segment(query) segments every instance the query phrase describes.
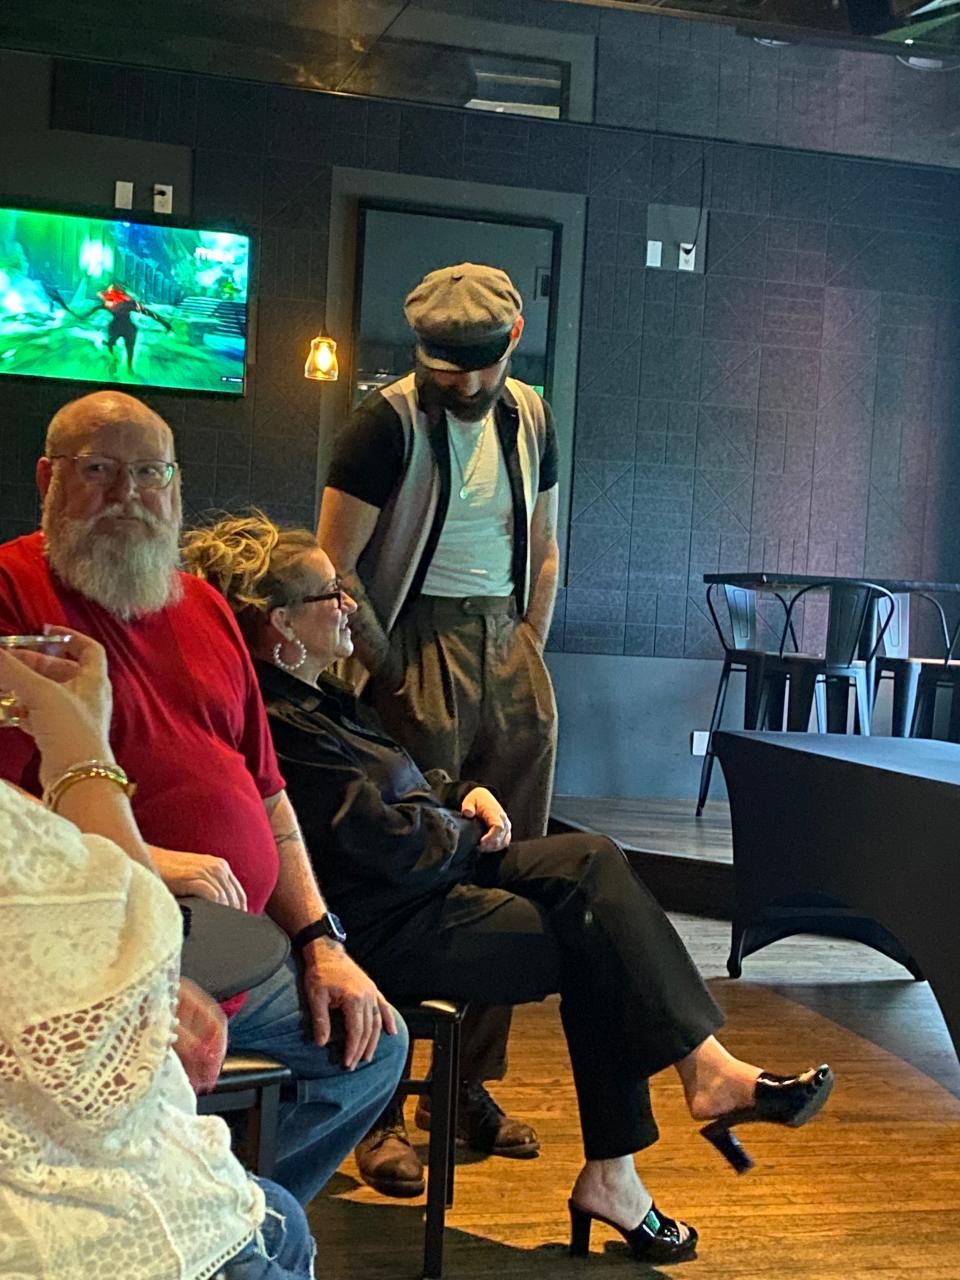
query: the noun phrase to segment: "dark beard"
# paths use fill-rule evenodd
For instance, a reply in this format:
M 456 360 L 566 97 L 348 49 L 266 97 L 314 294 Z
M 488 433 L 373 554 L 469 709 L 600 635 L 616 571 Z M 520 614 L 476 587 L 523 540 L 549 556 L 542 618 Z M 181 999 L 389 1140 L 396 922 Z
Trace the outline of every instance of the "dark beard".
M 416 385 L 421 406 L 429 415 L 430 409 L 441 410 L 464 422 L 473 423 L 481 421 L 497 401 L 509 372 L 510 362 L 506 361 L 495 386 L 489 390 L 482 388 L 473 396 L 463 397 L 452 387 L 440 387 L 431 379 L 429 371 L 419 366 L 416 375 Z

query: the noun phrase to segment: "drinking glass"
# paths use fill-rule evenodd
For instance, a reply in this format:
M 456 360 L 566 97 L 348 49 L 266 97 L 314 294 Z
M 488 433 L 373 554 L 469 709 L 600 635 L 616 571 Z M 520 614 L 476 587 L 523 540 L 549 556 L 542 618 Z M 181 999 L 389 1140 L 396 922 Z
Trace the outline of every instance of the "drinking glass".
M 57 634 L 53 635 L 16 635 L 0 636 L 0 647 L 10 650 L 19 649 L 28 649 L 51 656 L 58 656 L 64 652 L 72 637 L 68 635 Z M 0 689 L 0 728 L 19 726 L 20 720 L 15 695 Z

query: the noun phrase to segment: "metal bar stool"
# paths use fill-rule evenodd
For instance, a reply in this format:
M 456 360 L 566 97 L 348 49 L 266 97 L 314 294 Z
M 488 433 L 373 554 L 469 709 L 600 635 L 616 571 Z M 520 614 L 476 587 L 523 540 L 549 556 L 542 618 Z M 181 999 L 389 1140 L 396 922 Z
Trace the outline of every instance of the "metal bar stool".
M 443 1247 L 446 1208 L 453 1204 L 461 1023 L 466 1006 L 443 1000 L 426 1000 L 415 1006 L 400 1007 L 400 1012 L 408 1028 L 411 1046 L 411 1057 L 397 1091 L 398 1097 L 426 1096 L 430 1099 L 431 1120 L 427 1163 L 428 1170 L 423 1271 L 424 1280 L 439 1280 L 442 1275 Z M 415 1078 L 409 1074 L 413 1043 L 417 1040 L 432 1041 L 432 1064 L 429 1077 Z
M 218 1080 L 212 1092 L 197 1097 L 197 1112 L 202 1115 L 247 1112 L 246 1131 L 246 1164 L 256 1175 L 268 1178 L 272 1176 L 276 1158 L 279 1100 L 281 1085 L 293 1076 L 291 1070 L 281 1063 L 262 1055 L 227 1055 Z
M 818 582 L 806 586 L 793 597 L 787 611 L 780 653 L 790 679 L 787 719 L 787 731 L 808 731 L 812 704 L 816 697 L 818 727 L 821 731 L 846 733 L 850 684 L 854 686 L 856 698 L 856 722 L 861 734 L 870 734 L 873 690 L 868 675 L 896 609 L 896 602 L 890 591 L 867 581 L 851 579 Z M 829 591 L 827 633 L 823 655 L 784 652 L 796 606 L 808 593 L 819 590 Z M 865 656 L 860 659 L 861 640 L 873 624 L 880 599 L 888 601 L 888 610 Z
M 933 738 L 935 729 L 935 714 L 937 697 L 940 690 L 948 688 L 951 692 L 950 714 L 947 731 L 947 741 L 960 742 L 960 663 L 953 658 L 960 636 L 960 619 L 956 624 L 951 635 L 948 631 L 945 614 L 938 601 L 933 601 L 939 610 L 944 642 L 944 655 L 942 659 L 919 658 L 913 660 L 917 671 L 917 692 L 915 709 L 910 730 L 910 737 Z
M 757 591 L 728 584 L 710 583 L 706 598 L 709 611 L 724 652 L 724 657 L 709 729 L 707 747 L 702 763 L 696 815 L 701 816 L 709 791 L 715 757 L 713 738 L 721 723 L 730 676 L 734 672 L 744 672 L 745 678 L 743 728 L 754 729 L 767 725 L 774 728 L 782 728 L 786 673 L 780 653 L 759 648 L 758 636 Z M 729 638 L 721 623 L 714 602 L 714 592 L 721 587 L 726 601 L 730 627 Z M 783 597 L 775 593 L 786 614 L 787 607 Z M 792 634 L 792 623 L 786 622 Z
M 902 636 L 900 653 L 878 655 L 876 666 L 875 693 L 879 689 L 880 679 L 892 676 L 893 696 L 891 728 L 892 736 L 932 736 L 933 709 L 938 685 L 927 680 L 923 718 L 925 722 L 929 719 L 929 733 L 915 734 L 914 730 L 922 671 L 928 666 L 935 667 L 950 663 L 958 634 L 951 639 L 943 606 L 935 597 L 926 592 L 918 591 L 910 593 L 910 598 L 927 602 L 936 612 L 942 643 L 943 658 L 924 658 L 910 654 L 909 636 Z

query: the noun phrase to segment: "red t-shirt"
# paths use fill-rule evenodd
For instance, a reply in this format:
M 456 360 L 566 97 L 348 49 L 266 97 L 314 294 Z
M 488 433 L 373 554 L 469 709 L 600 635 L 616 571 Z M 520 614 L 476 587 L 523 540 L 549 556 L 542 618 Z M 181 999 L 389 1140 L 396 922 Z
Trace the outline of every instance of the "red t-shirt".
M 228 605 L 211 586 L 183 573 L 181 601 L 143 618 L 126 623 L 55 579 L 43 553 L 43 535 L 38 532 L 0 546 L 0 634 L 38 634 L 45 622 L 72 627 L 100 641 L 106 649 L 114 697 L 111 743 L 118 761 L 139 786 L 132 805 L 143 837 L 152 845 L 224 857 L 246 892 L 249 911 L 261 914 L 276 884 L 279 858 L 263 800 L 284 789 L 251 660 Z M 31 739 L 18 729 L 0 729 L 0 776 L 39 795 L 38 759 Z

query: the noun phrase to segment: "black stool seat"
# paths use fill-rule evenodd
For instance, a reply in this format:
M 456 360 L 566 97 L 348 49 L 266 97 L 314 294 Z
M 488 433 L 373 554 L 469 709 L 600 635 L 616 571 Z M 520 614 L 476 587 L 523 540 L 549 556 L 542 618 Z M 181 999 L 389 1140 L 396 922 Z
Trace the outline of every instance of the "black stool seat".
M 283 1064 L 262 1055 L 238 1055 L 228 1055 L 225 1060 L 216 1087 L 215 1092 L 227 1092 L 253 1087 L 261 1087 L 283 1081 L 292 1077 L 292 1071 Z

